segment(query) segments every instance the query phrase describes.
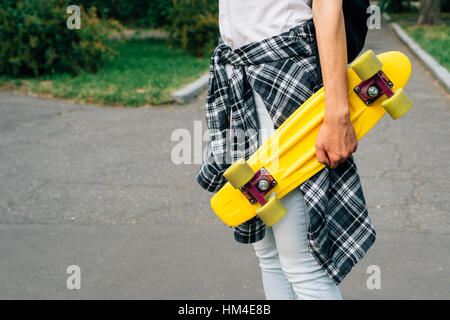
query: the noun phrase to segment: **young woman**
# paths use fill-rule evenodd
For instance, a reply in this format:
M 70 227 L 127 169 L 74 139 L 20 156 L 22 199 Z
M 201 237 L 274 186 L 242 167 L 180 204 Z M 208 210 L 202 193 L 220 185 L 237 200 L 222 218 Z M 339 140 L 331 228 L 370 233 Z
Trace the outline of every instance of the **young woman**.
M 226 181 L 222 174 L 231 163 L 239 158 L 248 158 L 266 138 L 323 84 L 325 91 L 325 118 L 316 140 L 317 161 L 327 164 L 326 168 L 281 199 L 287 210 L 287 215 L 272 227 L 266 227 L 257 217 L 233 229 L 237 242 L 253 244 L 262 271 L 263 285 L 267 299 L 342 299 L 337 285 L 363 256 L 375 240 L 375 231 L 369 218 L 357 171 L 351 155 L 355 152 L 358 144 L 353 126 L 350 121 L 347 91 L 347 52 L 342 1 L 308 0 L 219 0 L 219 19 L 221 39 L 211 58 L 210 81 L 206 109 L 206 121 L 210 132 L 209 153 L 197 177 L 199 184 L 208 191 L 216 192 Z

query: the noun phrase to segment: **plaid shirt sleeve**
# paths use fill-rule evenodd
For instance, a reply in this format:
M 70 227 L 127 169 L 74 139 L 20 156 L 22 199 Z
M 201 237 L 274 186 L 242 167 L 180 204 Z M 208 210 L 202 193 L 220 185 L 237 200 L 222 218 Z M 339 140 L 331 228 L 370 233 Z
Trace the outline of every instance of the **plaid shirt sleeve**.
M 203 163 L 197 176 L 197 181 L 200 186 L 204 189 L 211 192 L 218 192 L 227 181 L 223 176 L 223 174 L 229 165 L 224 164 L 219 166 L 215 161 L 213 156 L 211 152 L 211 149 L 208 145 L 208 155 Z

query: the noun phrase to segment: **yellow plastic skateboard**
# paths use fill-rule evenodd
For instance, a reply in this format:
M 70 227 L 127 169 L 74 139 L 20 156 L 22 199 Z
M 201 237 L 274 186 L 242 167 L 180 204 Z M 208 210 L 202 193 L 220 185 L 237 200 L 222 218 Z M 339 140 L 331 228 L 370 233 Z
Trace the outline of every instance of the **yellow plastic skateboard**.
M 324 116 L 324 89 L 322 88 L 293 113 L 247 161 L 240 159 L 230 166 L 224 174 L 228 181 L 211 199 L 211 206 L 220 219 L 229 226 L 236 226 L 258 215 L 267 226 L 275 225 L 287 211 L 279 200 L 284 196 L 325 167 L 315 159 L 315 141 Z M 354 61 L 348 71 L 348 80 L 350 115 L 358 140 L 364 136 L 382 117 L 387 111 L 393 119 L 401 118 L 414 104 L 403 90 L 411 74 L 411 65 L 409 60 L 403 53 L 394 51 L 383 53 L 376 56 L 370 49 Z

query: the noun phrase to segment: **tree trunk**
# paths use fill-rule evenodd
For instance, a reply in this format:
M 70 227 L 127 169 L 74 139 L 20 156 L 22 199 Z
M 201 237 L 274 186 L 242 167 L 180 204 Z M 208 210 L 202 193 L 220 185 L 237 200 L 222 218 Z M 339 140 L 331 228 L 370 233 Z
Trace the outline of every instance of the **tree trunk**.
M 420 0 L 420 10 L 419 17 L 417 23 L 421 25 L 438 25 L 440 21 L 440 0 Z

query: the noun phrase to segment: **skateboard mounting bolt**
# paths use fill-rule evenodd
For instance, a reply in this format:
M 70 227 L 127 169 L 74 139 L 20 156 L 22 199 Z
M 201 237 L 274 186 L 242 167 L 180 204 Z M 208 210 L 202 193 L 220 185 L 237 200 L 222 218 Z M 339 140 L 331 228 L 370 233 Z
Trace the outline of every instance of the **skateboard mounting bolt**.
M 377 87 L 373 86 L 369 87 L 369 88 L 367 92 L 369 96 L 373 98 L 378 96 L 379 94 L 379 89 Z
M 262 191 L 266 191 L 269 187 L 269 182 L 268 184 L 267 180 L 263 179 L 258 182 L 258 189 Z
M 275 181 L 276 180 L 272 181 L 272 186 L 274 186 L 278 183 Z
M 265 172 L 266 172 L 264 168 L 261 168 L 260 171 L 263 175 Z
M 356 93 L 359 93 L 361 91 L 360 87 L 356 87 L 355 90 Z
M 251 204 L 256 204 L 257 201 L 254 199 L 252 199 L 250 200 Z
M 373 101 L 369 100 L 367 102 L 366 100 L 366 105 L 369 106 L 373 103 L 371 102 Z

